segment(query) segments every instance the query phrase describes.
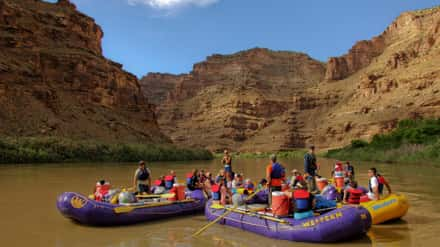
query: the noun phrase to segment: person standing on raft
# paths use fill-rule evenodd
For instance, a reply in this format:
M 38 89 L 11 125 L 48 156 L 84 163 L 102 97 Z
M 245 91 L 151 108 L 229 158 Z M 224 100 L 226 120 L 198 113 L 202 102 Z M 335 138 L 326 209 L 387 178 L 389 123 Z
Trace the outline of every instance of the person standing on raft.
M 269 190 L 268 196 L 269 200 L 269 204 L 271 207 L 272 201 L 272 192 L 277 191 L 281 191 L 282 189 L 282 184 L 285 180 L 285 169 L 282 165 L 277 162 L 277 158 L 275 154 L 270 155 L 270 163 L 267 167 L 266 170 L 266 178 Z
M 137 192 L 141 194 L 144 193 L 150 193 L 151 183 L 151 172 L 146 166 L 144 161 L 139 161 L 139 166 L 135 173 L 133 181 L 133 186 Z
M 315 148 L 313 145 L 309 147 L 309 151 L 305 154 L 304 159 L 304 171 L 306 175 L 306 179 L 308 186 L 308 191 L 311 192 L 315 192 L 317 191 L 316 184 L 316 170 L 318 169 L 316 159 L 315 152 Z
M 226 174 L 226 176 L 228 176 L 228 172 L 231 177 L 232 177 L 232 172 L 233 174 L 232 167 L 232 158 L 227 149 L 224 150 L 224 155 L 222 159 L 222 163 L 224 166 L 224 170 Z

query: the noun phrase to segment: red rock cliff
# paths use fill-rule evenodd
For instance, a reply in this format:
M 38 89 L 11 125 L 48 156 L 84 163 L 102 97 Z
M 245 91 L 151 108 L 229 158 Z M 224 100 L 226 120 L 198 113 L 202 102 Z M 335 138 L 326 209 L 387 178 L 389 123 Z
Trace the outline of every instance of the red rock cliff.
M 439 25 L 436 21 L 440 12 L 434 8 L 430 9 L 403 13 L 380 35 L 368 41 L 359 41 L 350 49 L 348 53 L 340 57 L 332 57 L 328 60 L 325 78 L 328 80 L 339 80 L 344 79 L 370 64 L 379 56 L 385 52 L 388 48 L 398 44 L 412 37 L 417 38 L 416 36 L 424 38 L 416 40 L 417 43 L 407 44 L 413 48 L 415 53 L 426 53 L 432 48 L 437 41 Z
M 0 0 L 0 7 L 0 91 L 0 103 L 2 110 L 0 114 L 0 135 L 15 136 L 35 136 L 44 135 L 94 139 L 109 141 L 127 141 L 154 142 L 167 140 L 159 131 L 152 107 L 141 92 L 139 84 L 135 76 L 122 70 L 122 65 L 106 59 L 102 56 L 101 40 L 103 36 L 101 28 L 95 24 L 93 19 L 77 11 L 75 5 L 66 0 L 61 0 L 55 4 L 34 0 Z

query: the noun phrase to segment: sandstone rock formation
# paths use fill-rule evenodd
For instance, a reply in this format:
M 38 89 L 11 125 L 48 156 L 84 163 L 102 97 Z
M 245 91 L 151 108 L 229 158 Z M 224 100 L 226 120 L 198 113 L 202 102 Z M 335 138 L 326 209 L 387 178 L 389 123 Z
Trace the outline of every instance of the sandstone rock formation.
M 160 133 L 152 107 L 142 93 L 138 81 L 135 76 L 122 70 L 122 65 L 105 59 L 102 54 L 101 42 L 103 32 L 93 19 L 77 11 L 75 5 L 66 0 L 60 0 L 56 3 L 49 3 L 38 0 L 0 0 L 0 115 L 0 136 L 52 136 L 121 142 L 161 142 L 169 140 Z
M 191 73 L 178 76 L 151 74 L 143 78 L 144 92 L 153 98 L 156 104 L 159 122 L 163 131 L 179 144 L 206 147 L 214 150 L 226 147 L 242 151 L 265 151 L 296 148 L 312 143 L 321 148 L 331 148 L 345 145 L 355 138 L 369 139 L 375 134 L 389 131 L 395 127 L 399 119 L 418 117 L 440 116 L 440 66 L 440 8 L 435 8 L 403 13 L 380 35 L 369 41 L 362 41 L 355 44 L 345 56 L 330 58 L 326 65 L 305 55 L 292 52 L 276 52 L 259 48 L 228 55 L 214 55 L 195 65 Z M 147 91 L 160 91 L 155 95 Z
M 155 88 L 162 93 L 152 96 L 154 101 L 159 102 L 157 111 L 160 125 L 163 131 L 179 144 L 202 147 L 207 147 L 213 150 L 226 146 L 251 150 L 259 145 L 263 147 L 269 145 L 272 150 L 284 145 L 285 136 L 293 120 L 289 120 L 293 114 L 288 107 L 292 105 L 298 105 L 298 110 L 323 103 L 304 95 L 306 88 L 312 87 L 324 78 L 325 68 L 324 64 L 311 58 L 304 54 L 291 52 L 276 52 L 266 49 L 257 48 L 230 55 L 215 55 L 208 57 L 206 61 L 194 65 L 193 71 L 189 74 L 181 75 L 171 80 L 168 75 L 149 74 L 140 81 L 149 95 L 147 88 Z M 162 97 L 164 91 L 168 91 L 166 99 Z M 170 89 L 169 84 L 174 84 L 174 88 Z

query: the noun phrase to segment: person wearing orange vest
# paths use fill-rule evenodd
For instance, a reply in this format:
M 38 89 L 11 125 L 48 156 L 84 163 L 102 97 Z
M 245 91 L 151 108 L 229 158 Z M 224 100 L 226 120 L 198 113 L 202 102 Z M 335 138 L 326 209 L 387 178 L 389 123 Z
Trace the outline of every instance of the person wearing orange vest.
M 271 205 L 272 201 L 272 195 L 271 195 L 273 191 L 281 191 L 282 189 L 282 184 L 284 183 L 285 179 L 285 169 L 282 165 L 277 162 L 277 158 L 275 154 L 270 155 L 270 164 L 267 166 L 266 171 L 266 176 L 267 182 L 269 189 L 269 205 Z

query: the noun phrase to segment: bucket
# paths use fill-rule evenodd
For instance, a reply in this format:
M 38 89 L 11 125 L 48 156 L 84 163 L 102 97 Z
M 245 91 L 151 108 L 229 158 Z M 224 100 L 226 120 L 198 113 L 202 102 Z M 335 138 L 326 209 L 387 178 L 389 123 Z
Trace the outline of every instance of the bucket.
M 352 204 L 358 204 L 360 203 L 360 199 L 363 194 L 363 191 L 359 189 L 352 189 L 347 191 L 350 193 L 348 200 L 349 203 Z
M 173 197 L 169 197 L 168 200 L 171 201 L 176 201 L 177 199 L 177 187 L 173 187 L 170 191 L 169 189 L 169 193 L 175 194 L 174 195 Z
M 317 179 L 317 186 L 319 191 L 323 191 L 324 189 L 328 184 L 328 180 L 325 178 L 320 178 L 322 179 Z
M 185 185 L 179 184 L 174 184 L 173 187 L 177 189 L 176 190 L 177 200 L 184 200 L 186 199 L 185 190 Z
M 302 212 L 295 212 L 293 216 L 295 217 L 293 218 L 299 220 L 309 218 L 314 216 L 314 214 L 312 210 L 308 210 L 310 211 Z
M 335 177 L 335 184 L 337 188 L 343 188 L 345 184 L 344 181 L 344 177 Z
M 289 211 L 289 200 L 287 195 L 286 195 L 282 192 L 274 191 L 276 192 L 272 192 L 272 206 L 271 204 L 272 209 L 272 213 L 276 216 L 284 216 L 288 215 Z

